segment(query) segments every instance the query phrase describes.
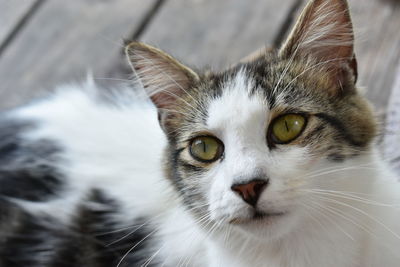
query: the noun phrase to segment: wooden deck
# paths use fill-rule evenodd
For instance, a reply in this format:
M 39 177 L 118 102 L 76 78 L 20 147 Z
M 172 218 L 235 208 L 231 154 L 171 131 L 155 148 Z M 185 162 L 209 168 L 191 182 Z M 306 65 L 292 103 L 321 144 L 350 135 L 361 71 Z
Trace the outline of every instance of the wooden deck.
M 126 79 L 129 74 L 122 51 L 123 40 L 141 40 L 157 46 L 169 52 L 188 64 L 200 67 L 207 65 L 215 69 L 219 69 L 235 62 L 259 47 L 277 45 L 287 33 L 297 14 L 304 4 L 305 0 L 114 0 L 87 0 L 71 1 L 49 0 L 0 0 L 0 109 L 6 109 L 22 103 L 62 83 L 83 80 L 88 70 L 92 70 L 98 83 L 116 82 L 112 79 Z M 388 153 L 400 154 L 399 142 L 400 122 L 400 98 L 400 1 L 392 0 L 349 0 L 356 33 L 356 51 L 359 63 L 360 80 L 359 84 L 364 87 L 366 95 L 386 118 L 387 124 L 385 141 Z

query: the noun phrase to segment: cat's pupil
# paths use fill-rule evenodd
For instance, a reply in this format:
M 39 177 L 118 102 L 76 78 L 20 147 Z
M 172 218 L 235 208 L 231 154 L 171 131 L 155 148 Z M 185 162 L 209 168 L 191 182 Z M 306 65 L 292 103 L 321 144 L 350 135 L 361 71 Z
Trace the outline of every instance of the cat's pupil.
M 285 119 L 285 124 L 287 132 L 289 132 L 289 129 L 287 121 Z

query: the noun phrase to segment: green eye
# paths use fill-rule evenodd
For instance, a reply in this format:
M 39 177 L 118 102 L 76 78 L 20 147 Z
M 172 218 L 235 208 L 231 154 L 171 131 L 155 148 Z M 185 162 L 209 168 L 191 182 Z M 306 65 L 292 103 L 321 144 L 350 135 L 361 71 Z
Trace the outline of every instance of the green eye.
M 222 156 L 224 148 L 222 142 L 216 138 L 215 137 L 207 136 L 201 136 L 195 138 L 191 141 L 190 148 L 190 153 L 193 158 L 199 161 L 206 162 L 212 162 L 218 159 Z
M 272 141 L 279 144 L 285 144 L 297 138 L 302 132 L 306 124 L 306 119 L 303 115 L 295 114 L 287 114 L 282 116 L 281 116 L 274 120 L 272 126 L 271 135 L 273 140 Z

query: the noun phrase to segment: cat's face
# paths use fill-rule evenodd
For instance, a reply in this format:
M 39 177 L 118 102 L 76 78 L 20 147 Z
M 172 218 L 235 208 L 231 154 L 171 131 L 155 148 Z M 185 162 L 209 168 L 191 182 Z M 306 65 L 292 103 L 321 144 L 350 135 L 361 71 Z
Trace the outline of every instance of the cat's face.
M 204 226 L 217 225 L 221 228 L 231 226 L 235 229 L 248 232 L 257 237 L 275 238 L 293 229 L 308 211 L 306 206 L 307 190 L 334 188 L 335 174 L 329 175 L 329 168 L 343 167 L 350 161 L 366 153 L 375 134 L 375 124 L 368 104 L 357 92 L 355 85 L 356 68 L 353 54 L 351 25 L 345 2 L 341 0 L 315 1 L 309 4 L 291 36 L 278 53 L 266 54 L 253 61 L 241 64 L 222 73 L 197 74 L 158 50 L 136 43 L 127 48 L 133 67 L 159 110 L 160 123 L 170 140 L 166 155 L 167 174 L 200 224 Z M 329 21 L 314 23 L 321 17 Z M 325 27 L 318 35 L 318 28 Z

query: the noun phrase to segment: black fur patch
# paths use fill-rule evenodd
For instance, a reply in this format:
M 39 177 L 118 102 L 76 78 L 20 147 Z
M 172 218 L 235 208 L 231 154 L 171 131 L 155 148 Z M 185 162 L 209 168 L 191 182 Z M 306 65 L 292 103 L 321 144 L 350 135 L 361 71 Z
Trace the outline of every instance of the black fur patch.
M 19 215 L 13 221 L 9 221 L 15 226 L 8 230 L 13 230 L 2 235 L 0 245 L 0 266 L 20 267 L 31 266 L 44 266 L 51 251 L 55 246 L 60 234 L 63 234 L 49 226 L 60 224 L 50 220 L 34 218 L 26 213 L 20 211 Z
M 115 216 L 120 212 L 118 203 L 98 190 L 93 190 L 89 195 L 78 207 L 74 217 L 69 224 L 63 223 L 52 217 L 35 217 L 24 212 L 20 212 L 18 216 L 13 216 L 15 220 L 8 222 L 14 227 L 9 227 L 8 232 L 0 232 L 0 266 L 15 267 L 24 267 L 29 266 L 36 267 L 108 267 L 117 266 L 121 260 L 120 267 L 140 266 L 148 260 L 154 252 L 149 244 L 152 233 L 141 218 L 132 223 L 133 227 L 129 229 L 119 229 Z M 155 266 L 155 261 L 147 266 Z
M 137 219 L 133 224 L 133 228 L 126 230 L 120 231 L 114 216 L 118 214 L 119 209 L 118 205 L 114 200 L 107 197 L 100 190 L 93 190 L 90 195 L 88 201 L 82 204 L 79 208 L 74 221 L 70 228 L 73 233 L 63 240 L 61 245 L 56 249 L 54 260 L 50 266 L 77 266 L 100 267 L 117 266 L 120 261 L 126 255 L 120 266 L 139 266 L 145 262 L 152 255 L 146 252 L 147 244 L 151 238 L 150 236 L 148 241 L 146 237 L 151 233 L 142 219 Z M 127 252 L 136 245 L 134 250 Z
M 21 134 L 25 133 L 35 127 L 32 123 L 14 121 L 0 117 L 0 195 L 23 199 L 33 201 L 41 201 L 46 200 L 53 196 L 62 189 L 62 175 L 54 168 L 54 163 L 58 161 L 57 157 L 60 150 L 55 143 L 49 140 L 28 141 L 22 138 Z

